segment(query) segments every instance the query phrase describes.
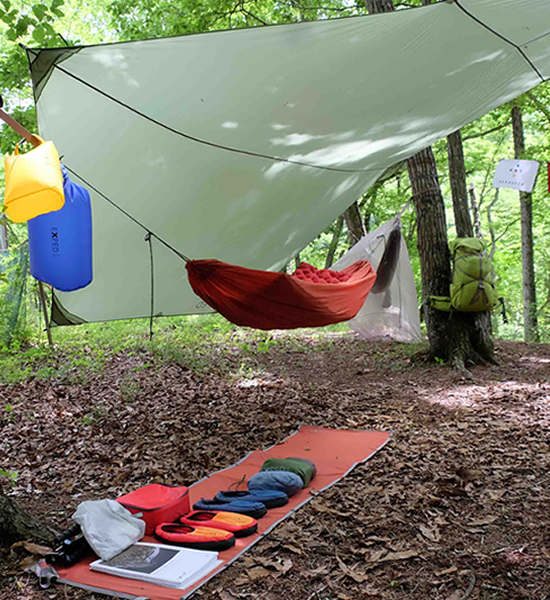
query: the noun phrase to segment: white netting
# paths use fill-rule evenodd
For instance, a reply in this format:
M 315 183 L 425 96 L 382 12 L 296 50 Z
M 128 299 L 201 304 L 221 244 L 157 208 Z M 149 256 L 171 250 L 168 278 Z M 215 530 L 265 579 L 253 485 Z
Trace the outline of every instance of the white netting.
M 348 322 L 349 326 L 362 337 L 368 339 L 385 339 L 411 343 L 422 341 L 422 336 L 420 328 L 419 313 L 414 277 L 405 240 L 401 239 L 398 261 L 394 276 L 387 290 L 381 293 L 370 293 L 362 309 L 354 319 Z M 393 229 L 401 227 L 400 218 L 396 217 L 385 223 L 365 236 L 334 264 L 333 269 L 340 270 L 359 260 L 369 260 L 375 269 L 377 269 L 385 248 L 385 242 Z

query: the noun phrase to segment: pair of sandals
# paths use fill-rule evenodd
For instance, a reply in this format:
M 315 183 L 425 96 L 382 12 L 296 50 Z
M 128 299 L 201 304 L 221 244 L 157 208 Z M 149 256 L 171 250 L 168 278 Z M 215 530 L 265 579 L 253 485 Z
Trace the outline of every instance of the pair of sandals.
M 284 492 L 276 491 L 259 491 L 255 492 L 237 491 L 226 491 L 217 493 L 215 498 L 210 500 L 202 499 L 194 504 L 192 512 L 179 518 L 177 523 L 165 523 L 157 526 L 155 530 L 155 537 L 163 542 L 190 548 L 218 551 L 222 551 L 231 548 L 235 543 L 237 538 L 248 536 L 256 532 L 258 527 L 256 519 L 260 518 L 266 514 L 268 508 L 274 508 L 283 506 L 289 502 L 288 496 Z
M 249 536 L 256 532 L 258 527 L 257 522 L 254 518 L 245 515 L 232 512 L 219 512 L 199 510 L 194 510 L 189 513 L 180 517 L 176 523 L 164 523 L 157 526 L 154 533 L 155 537 L 165 543 L 195 549 L 204 550 L 221 551 L 231 548 L 235 543 L 237 538 Z
M 289 501 L 288 495 L 282 491 L 262 490 L 256 491 L 228 491 L 220 492 L 212 499 L 202 499 L 194 504 L 193 508 L 197 510 L 208 510 L 212 511 L 219 510 L 243 514 L 258 519 L 262 517 L 267 513 L 267 509 L 277 508 L 286 505 Z

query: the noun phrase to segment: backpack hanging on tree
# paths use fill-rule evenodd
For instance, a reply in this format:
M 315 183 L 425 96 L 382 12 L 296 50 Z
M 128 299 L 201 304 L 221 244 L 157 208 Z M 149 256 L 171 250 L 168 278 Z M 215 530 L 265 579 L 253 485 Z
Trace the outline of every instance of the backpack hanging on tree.
M 495 276 L 492 261 L 486 251 L 486 243 L 480 238 L 458 238 L 449 243 L 453 267 L 452 280 L 450 287 L 450 297 L 431 297 L 430 301 L 433 308 L 446 311 L 455 310 L 463 312 L 477 312 L 491 310 L 497 305 L 499 301 L 495 284 Z

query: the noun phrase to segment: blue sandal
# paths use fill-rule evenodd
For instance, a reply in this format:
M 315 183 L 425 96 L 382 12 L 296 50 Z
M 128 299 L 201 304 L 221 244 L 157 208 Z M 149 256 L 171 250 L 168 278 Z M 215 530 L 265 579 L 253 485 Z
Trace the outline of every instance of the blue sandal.
M 248 503 L 253 502 L 260 502 L 268 509 L 279 507 L 286 505 L 289 501 L 288 495 L 282 491 L 272 490 L 254 490 L 252 491 L 223 491 L 216 494 L 215 499 L 224 502 L 231 502 L 235 501 Z
M 226 501 L 222 501 L 215 499 L 204 499 L 204 498 L 193 504 L 193 510 L 212 511 L 217 511 L 232 512 L 246 515 L 256 519 L 263 517 L 267 513 L 267 509 L 263 503 L 237 500 Z

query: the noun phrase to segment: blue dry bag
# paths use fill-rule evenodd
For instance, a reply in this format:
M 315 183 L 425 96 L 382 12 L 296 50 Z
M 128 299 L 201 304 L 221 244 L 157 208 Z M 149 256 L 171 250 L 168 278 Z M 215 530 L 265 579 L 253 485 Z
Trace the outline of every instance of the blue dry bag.
M 66 168 L 62 166 L 65 203 L 62 209 L 39 216 L 28 221 L 28 231 L 31 274 L 38 280 L 48 284 L 61 291 L 72 291 L 85 287 L 91 283 L 93 277 L 92 256 L 92 221 L 90 195 L 86 189 L 70 180 Z

